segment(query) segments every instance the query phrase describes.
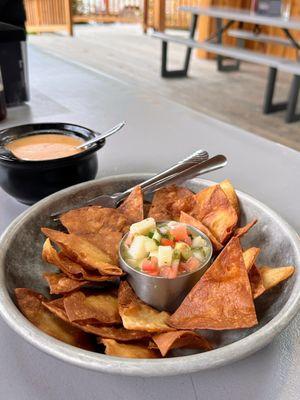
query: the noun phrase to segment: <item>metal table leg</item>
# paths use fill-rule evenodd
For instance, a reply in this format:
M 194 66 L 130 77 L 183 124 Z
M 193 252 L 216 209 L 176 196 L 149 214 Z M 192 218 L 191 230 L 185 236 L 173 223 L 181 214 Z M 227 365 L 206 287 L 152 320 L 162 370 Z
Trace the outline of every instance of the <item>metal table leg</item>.
M 187 77 L 190 60 L 192 51 L 192 47 L 187 47 L 184 63 L 184 65 L 183 69 L 175 70 L 168 70 L 167 66 L 168 46 L 168 42 L 166 41 L 162 41 L 162 53 L 161 72 L 161 76 L 166 78 L 183 77 Z M 198 15 L 193 15 L 189 32 L 189 39 L 194 39 L 195 34 L 198 20 Z
M 220 55 L 217 55 L 217 67 L 218 71 L 227 72 L 235 71 L 239 70 L 240 64 L 240 60 L 233 59 L 229 57 L 225 57 Z M 223 27 L 223 23 L 221 18 L 216 18 L 216 43 L 221 44 L 222 44 L 223 38 L 223 33 L 231 26 L 234 21 L 230 21 L 225 25 Z M 224 61 L 229 61 L 230 59 L 230 63 L 228 63 L 224 64 Z

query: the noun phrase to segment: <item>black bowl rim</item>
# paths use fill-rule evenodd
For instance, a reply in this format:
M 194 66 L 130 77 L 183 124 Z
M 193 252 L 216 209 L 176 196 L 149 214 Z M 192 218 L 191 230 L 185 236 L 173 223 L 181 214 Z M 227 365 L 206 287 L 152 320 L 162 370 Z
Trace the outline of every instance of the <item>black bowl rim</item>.
M 9 160 L 0 159 L 0 163 L 7 165 L 24 165 L 33 167 L 34 166 L 43 166 L 55 164 L 59 163 L 61 164 L 87 156 L 97 151 L 105 145 L 106 140 L 104 139 L 94 144 L 89 147 L 81 152 L 70 156 L 60 158 L 45 160 L 26 160 L 18 159 L 7 161 Z M 76 135 L 76 131 L 72 131 L 72 127 L 81 129 L 85 131 L 93 137 L 95 137 L 98 133 L 84 126 L 72 123 L 62 122 L 40 122 L 36 123 L 21 124 L 13 126 L 0 130 L 0 143 L 2 142 L 1 135 L 8 134 L 12 131 L 19 128 L 28 129 L 33 131 L 34 129 L 38 130 L 42 130 L 47 128 L 50 129 L 55 129 L 63 131 L 70 131 L 71 134 L 72 132 Z M 28 136 L 32 135 L 29 132 Z M 39 134 L 43 134 L 40 131 Z

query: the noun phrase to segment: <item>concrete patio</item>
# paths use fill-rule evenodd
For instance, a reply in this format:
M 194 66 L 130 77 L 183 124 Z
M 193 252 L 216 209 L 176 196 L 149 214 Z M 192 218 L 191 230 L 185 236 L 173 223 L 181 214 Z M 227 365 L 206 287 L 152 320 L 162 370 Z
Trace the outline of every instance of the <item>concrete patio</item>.
M 284 123 L 284 113 L 280 112 L 270 115 L 263 115 L 261 111 L 267 74 L 267 68 L 243 63 L 240 72 L 230 73 L 217 73 L 215 62 L 197 59 L 195 53 L 192 61 L 189 79 L 180 79 L 165 80 L 160 77 L 160 42 L 142 33 L 141 27 L 137 25 L 114 25 L 75 25 L 75 37 L 56 34 L 29 35 L 29 43 L 38 48 L 67 60 L 84 65 L 101 73 L 154 94 L 174 101 L 205 114 L 245 129 L 256 134 L 296 149 L 300 150 L 299 123 L 289 124 Z M 276 95 L 277 99 L 285 99 L 289 90 L 290 76 L 281 73 Z M 181 66 L 184 50 L 181 46 L 172 45 L 171 65 Z

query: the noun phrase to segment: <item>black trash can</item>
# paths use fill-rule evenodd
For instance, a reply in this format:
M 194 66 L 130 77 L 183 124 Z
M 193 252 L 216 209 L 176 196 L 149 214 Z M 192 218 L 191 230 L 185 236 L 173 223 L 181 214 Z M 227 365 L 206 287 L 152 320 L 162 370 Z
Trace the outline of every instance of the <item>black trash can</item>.
M 26 34 L 23 28 L 0 22 L 0 65 L 2 74 L 5 96 L 7 107 L 17 106 L 29 100 L 28 66 L 27 59 L 27 51 Z

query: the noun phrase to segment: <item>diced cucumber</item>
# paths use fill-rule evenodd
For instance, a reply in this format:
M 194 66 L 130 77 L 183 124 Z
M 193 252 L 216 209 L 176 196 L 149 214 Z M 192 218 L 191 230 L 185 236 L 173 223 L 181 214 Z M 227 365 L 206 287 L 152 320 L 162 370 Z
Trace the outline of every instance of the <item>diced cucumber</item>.
M 177 242 L 175 246 L 175 250 L 179 251 L 182 256 L 185 260 L 188 260 L 192 255 L 192 251 L 190 247 L 190 246 L 183 242 Z
M 149 253 L 149 257 L 152 258 L 150 257 L 154 257 L 158 258 L 158 251 L 156 250 L 157 251 L 153 251 Z
M 130 258 L 126 259 L 127 263 L 134 268 L 139 269 L 140 269 L 140 264 L 142 260 L 132 259 L 134 258 Z
M 138 222 L 133 224 L 132 224 L 130 228 L 130 232 L 134 233 L 132 234 L 146 235 L 150 232 L 155 230 L 156 228 L 156 224 L 155 220 L 151 217 Z
M 167 266 L 167 267 L 171 266 L 172 262 L 173 250 L 171 246 L 159 246 L 158 249 L 158 263 L 159 267 L 162 267 Z
M 206 258 L 206 257 L 200 249 L 199 250 L 195 250 L 194 249 L 193 254 L 200 262 L 204 262 Z
M 152 239 L 159 243 L 160 243 L 160 241 L 162 237 L 160 233 L 156 230 L 155 229 Z
M 206 245 L 206 241 L 200 236 L 195 237 L 192 241 L 192 248 L 200 248 Z
M 145 248 L 145 237 L 141 235 L 138 235 L 134 237 L 134 238 L 129 249 L 129 252 L 130 258 L 137 259 L 141 259 L 146 257 L 148 253 L 147 252 Z
M 145 237 L 145 250 L 148 252 L 156 251 L 158 248 L 158 246 L 155 240 L 148 238 L 150 237 Z

